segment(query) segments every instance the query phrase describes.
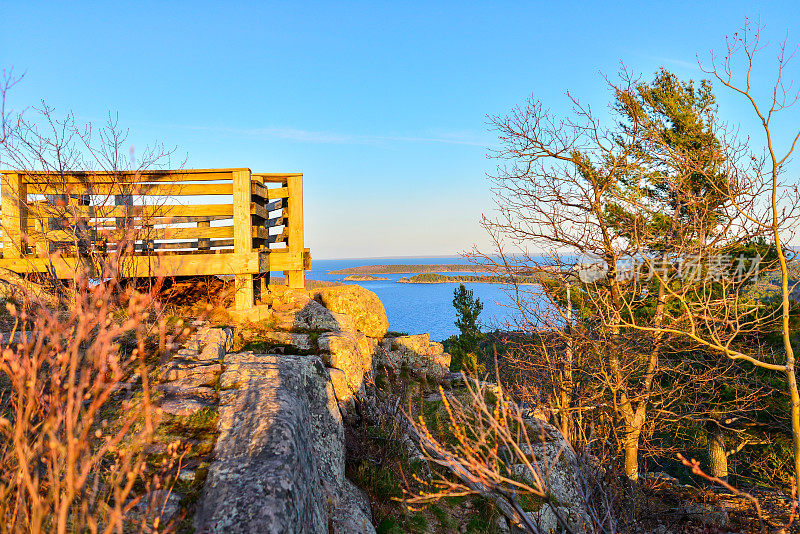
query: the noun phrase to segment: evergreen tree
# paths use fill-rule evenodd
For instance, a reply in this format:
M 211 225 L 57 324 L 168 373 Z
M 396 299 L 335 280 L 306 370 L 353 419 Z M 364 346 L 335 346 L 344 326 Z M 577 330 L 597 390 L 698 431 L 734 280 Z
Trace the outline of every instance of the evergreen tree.
M 455 323 L 460 332 L 460 336 L 453 336 L 445 342 L 446 348 L 451 353 L 451 370 L 456 371 L 462 370 L 484 372 L 484 368 L 478 362 L 477 353 L 482 336 L 478 322 L 479 316 L 483 309 L 483 303 L 478 299 L 474 297 L 474 291 L 466 289 L 465 284 L 460 284 L 454 291 L 453 303 L 457 316 Z
M 457 316 L 455 323 L 463 336 L 476 338 L 480 331 L 478 324 L 478 318 L 483 309 L 483 303 L 474 297 L 474 291 L 466 289 L 463 283 L 454 291 L 453 305 L 456 310 Z

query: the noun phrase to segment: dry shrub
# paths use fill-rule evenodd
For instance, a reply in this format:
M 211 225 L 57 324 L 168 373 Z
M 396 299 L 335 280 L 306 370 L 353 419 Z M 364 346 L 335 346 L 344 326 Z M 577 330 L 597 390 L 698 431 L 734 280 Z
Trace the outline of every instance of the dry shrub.
M 148 338 L 158 309 L 152 292 L 142 293 L 122 288 L 113 276 L 100 283 L 81 276 L 72 281 L 70 308 L 52 309 L 30 300 L 16 305 L 7 304 L 8 310 L 16 319 L 16 338 L 6 344 L 0 359 L 0 378 L 2 385 L 0 432 L 0 528 L 4 532 L 80 532 L 164 531 L 160 519 L 182 451 L 179 443 L 172 444 L 160 465 L 147 465 L 146 449 L 153 442 L 158 412 L 153 408 L 148 372 Z M 169 346 L 177 331 L 158 344 Z M 164 338 L 166 330 L 155 327 Z
M 576 462 L 570 461 L 569 444 L 565 440 L 555 456 L 555 462 L 564 462 L 567 485 L 574 485 L 584 511 L 570 520 L 563 516 L 549 483 L 550 473 L 557 467 L 543 454 L 539 459 L 535 452 L 558 434 L 558 430 L 538 420 L 526 418 L 518 404 L 508 397 L 501 387 L 491 383 L 467 377 L 463 395 L 450 394 L 440 387 L 440 394 L 448 416 L 444 433 L 432 431 L 424 416 L 411 421 L 410 431 L 417 439 L 427 460 L 444 469 L 436 474 L 426 490 L 410 495 L 406 501 L 412 505 L 425 505 L 446 497 L 480 495 L 492 501 L 498 509 L 516 528 L 526 532 L 538 533 L 542 530 L 529 510 L 548 507 L 556 518 L 560 529 L 566 532 L 616 532 L 616 526 L 606 494 L 585 471 L 584 458 L 576 455 Z

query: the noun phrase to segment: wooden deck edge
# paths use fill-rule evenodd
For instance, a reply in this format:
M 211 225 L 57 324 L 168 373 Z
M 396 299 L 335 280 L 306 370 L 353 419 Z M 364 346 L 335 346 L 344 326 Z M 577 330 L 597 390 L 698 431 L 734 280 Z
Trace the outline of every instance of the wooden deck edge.
M 301 257 L 285 252 L 272 252 L 254 251 L 249 253 L 228 253 L 203 255 L 189 254 L 138 256 L 127 257 L 121 261 L 120 274 L 124 277 L 179 276 L 210 275 L 230 275 L 255 274 L 273 271 L 283 271 L 304 270 L 309 261 L 306 254 Z M 82 270 L 88 269 L 86 264 L 78 258 L 55 256 L 51 258 L 12 258 L 0 259 L 0 268 L 19 273 L 44 272 L 54 272 L 55 276 L 62 279 L 71 279 Z

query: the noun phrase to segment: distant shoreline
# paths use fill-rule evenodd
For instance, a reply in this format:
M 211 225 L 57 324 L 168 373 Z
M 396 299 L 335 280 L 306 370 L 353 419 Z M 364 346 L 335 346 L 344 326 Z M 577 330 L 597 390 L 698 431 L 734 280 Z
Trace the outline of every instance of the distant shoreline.
M 371 274 L 353 274 L 355 275 L 350 275 L 344 278 L 344 281 L 382 281 L 389 280 L 389 278 L 380 276 L 375 276 Z
M 404 274 L 421 273 L 454 272 L 468 273 L 475 272 L 486 272 L 488 267 L 468 264 L 402 264 L 392 265 L 379 264 L 375 265 L 360 266 L 330 271 L 329 274 L 344 275 L 377 274 Z
M 511 284 L 526 285 L 539 284 L 542 277 L 534 275 L 524 275 L 513 277 L 505 275 L 478 275 L 454 276 L 431 273 L 424 273 L 408 277 L 401 278 L 396 282 L 400 283 L 423 284 L 456 283 L 476 283 L 499 284 Z

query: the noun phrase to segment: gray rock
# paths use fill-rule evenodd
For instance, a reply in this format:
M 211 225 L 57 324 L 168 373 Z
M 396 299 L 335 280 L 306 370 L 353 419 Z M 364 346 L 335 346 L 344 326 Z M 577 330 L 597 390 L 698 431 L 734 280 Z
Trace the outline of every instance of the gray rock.
M 342 331 L 349 332 L 355 332 L 356 328 L 352 318 L 348 315 L 332 312 L 314 300 L 309 300 L 301 310 L 294 314 L 294 320 L 293 327 L 303 329 L 329 331 L 338 332 Z
M 382 338 L 388 331 L 388 322 L 384 306 L 375 293 L 356 285 L 343 285 L 341 286 L 327 287 L 315 291 L 315 298 L 329 310 L 352 317 L 356 328 L 367 336 L 374 338 Z
M 344 432 L 339 411 L 327 371 L 319 358 L 238 353 L 225 357 L 226 370 L 221 377 L 221 383 L 235 385 L 235 389 L 223 390 L 220 395 L 219 437 L 215 449 L 215 460 L 211 465 L 195 520 L 196 532 L 329 533 L 358 532 L 373 533 L 368 503 L 363 495 L 344 477 Z
M 173 415 L 180 416 L 189 416 L 203 409 L 213 406 L 214 402 L 198 397 L 166 397 L 159 402 L 159 406 L 163 412 Z
M 571 531 L 577 533 L 592 532 L 592 524 L 586 508 L 586 502 L 583 496 L 582 483 L 576 456 L 572 448 L 556 428 L 542 420 L 526 420 L 532 447 L 521 447 L 539 476 L 534 477 L 526 465 L 522 463 L 511 465 L 509 470 L 518 477 L 534 482 L 538 478 L 544 481 L 546 490 L 552 498 L 553 506 L 544 502 L 538 511 L 529 513 L 544 534 L 560 532 L 561 528 L 556 517 L 556 512 L 569 524 Z
M 183 495 L 175 491 L 162 490 L 154 490 L 142 496 L 141 500 L 131 508 L 126 517 L 131 523 L 140 525 L 142 520 L 146 518 L 151 525 L 157 516 L 161 525 L 167 524 L 175 518 L 181 510 L 180 503 Z
M 372 367 L 372 348 L 366 336 L 359 332 L 335 332 L 325 333 L 319 336 L 318 343 L 320 350 L 330 353 L 323 356 L 327 364 L 344 372 L 347 385 L 353 394 L 357 393 L 363 385 L 365 375 Z
M 186 359 L 192 359 L 196 358 L 197 354 L 197 348 L 189 348 L 185 346 L 178 350 L 175 355 L 176 357 Z
M 681 506 L 680 511 L 691 518 L 701 521 L 703 524 L 714 527 L 723 528 L 728 526 L 730 522 L 728 513 L 724 507 L 709 503 L 701 503 L 687 502 Z
M 156 389 L 161 392 L 167 397 L 184 398 L 196 398 L 211 403 L 215 402 L 217 397 L 216 391 L 210 387 L 200 386 L 185 386 L 178 382 L 170 382 L 172 383 L 163 384 L 156 386 Z
M 191 483 L 195 479 L 196 475 L 196 470 L 194 469 L 183 467 L 177 475 L 177 479 L 183 481 Z
M 162 379 L 166 381 L 177 381 L 186 386 L 200 386 L 213 383 L 216 378 L 222 371 L 222 367 L 219 363 L 207 364 L 173 362 L 162 372 Z
M 294 333 L 290 332 L 271 331 L 261 335 L 261 339 L 275 343 L 289 345 L 291 345 L 301 350 L 311 350 L 313 347 L 311 337 L 307 334 Z
M 441 344 L 437 342 L 430 342 L 428 333 L 418 335 L 400 336 L 392 338 L 385 338 L 381 344 L 381 349 L 378 353 L 378 362 L 394 368 L 399 368 L 405 365 L 415 372 L 420 373 L 441 381 L 449 374 L 450 355 L 444 352 Z
M 195 336 L 198 346 L 198 350 L 197 359 L 202 361 L 215 360 L 223 358 L 227 352 L 233 348 L 233 336 L 230 328 L 217 328 L 203 327 L 196 332 Z

